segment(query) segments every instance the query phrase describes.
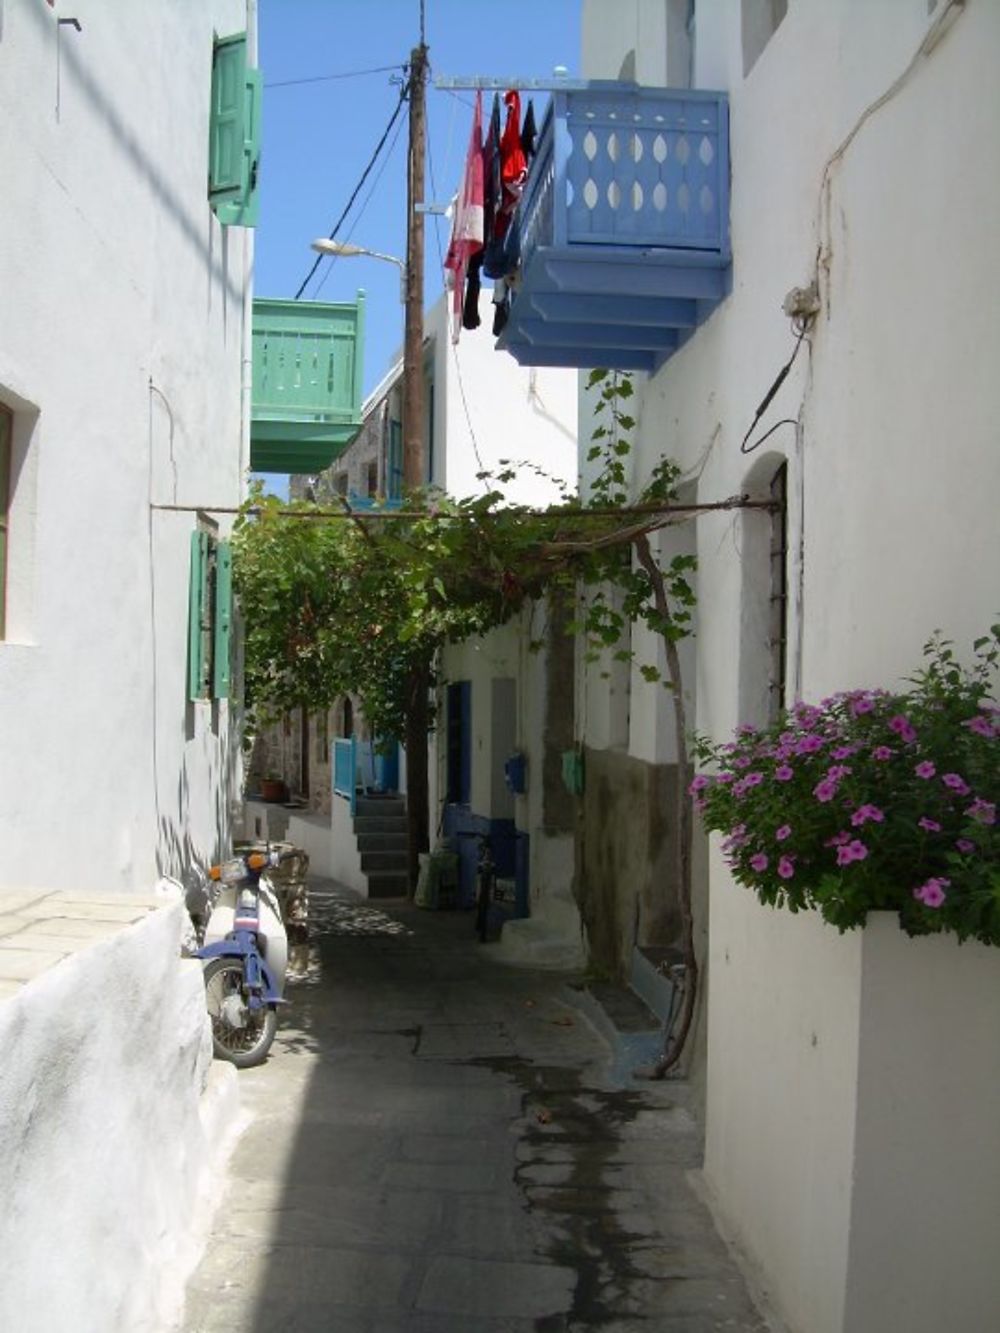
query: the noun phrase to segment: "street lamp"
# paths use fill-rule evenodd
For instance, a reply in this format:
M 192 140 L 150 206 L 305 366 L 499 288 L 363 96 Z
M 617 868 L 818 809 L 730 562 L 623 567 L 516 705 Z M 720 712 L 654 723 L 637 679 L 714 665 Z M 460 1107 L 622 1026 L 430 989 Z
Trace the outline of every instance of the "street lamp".
M 395 256 L 355 245 L 326 238 L 321 238 L 312 242 L 312 248 L 320 254 L 336 257 L 350 257 L 365 256 L 394 264 L 400 269 L 400 301 L 405 304 L 407 295 L 406 286 L 407 267 L 405 261 Z

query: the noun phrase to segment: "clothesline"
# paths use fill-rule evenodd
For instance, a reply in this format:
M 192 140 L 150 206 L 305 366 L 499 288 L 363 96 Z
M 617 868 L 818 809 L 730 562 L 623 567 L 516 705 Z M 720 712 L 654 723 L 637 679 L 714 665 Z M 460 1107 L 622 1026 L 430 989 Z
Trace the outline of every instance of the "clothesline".
M 554 75 L 549 78 L 538 78 L 522 77 L 500 78 L 492 76 L 439 76 L 434 77 L 434 86 L 441 90 L 451 90 L 464 89 L 499 92 L 503 90 L 549 92 L 565 90 L 586 90 L 593 81 L 587 80 L 564 78 Z

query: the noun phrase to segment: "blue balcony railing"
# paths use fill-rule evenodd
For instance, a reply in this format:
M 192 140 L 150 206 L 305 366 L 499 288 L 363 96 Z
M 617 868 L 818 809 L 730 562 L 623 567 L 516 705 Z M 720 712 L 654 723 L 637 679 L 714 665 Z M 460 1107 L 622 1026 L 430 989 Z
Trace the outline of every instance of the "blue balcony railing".
M 555 92 L 517 215 L 522 253 L 521 280 L 501 342 L 522 364 L 655 370 L 711 312 L 728 291 L 730 261 L 728 103 L 725 93 L 655 89 L 616 83 L 593 83 L 586 88 Z

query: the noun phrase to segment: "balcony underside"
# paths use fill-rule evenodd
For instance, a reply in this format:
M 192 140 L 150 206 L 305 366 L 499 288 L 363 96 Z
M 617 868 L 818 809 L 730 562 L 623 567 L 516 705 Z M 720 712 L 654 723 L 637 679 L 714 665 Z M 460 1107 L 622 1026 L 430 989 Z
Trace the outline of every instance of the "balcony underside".
M 278 421 L 254 418 L 251 427 L 251 466 L 254 471 L 299 474 L 313 474 L 324 470 L 342 453 L 357 434 L 359 422 Z
M 711 313 L 728 292 L 730 270 L 717 253 L 676 249 L 637 249 L 604 245 L 591 247 L 579 244 L 538 247 L 531 256 L 499 344 L 523 365 L 656 371 Z

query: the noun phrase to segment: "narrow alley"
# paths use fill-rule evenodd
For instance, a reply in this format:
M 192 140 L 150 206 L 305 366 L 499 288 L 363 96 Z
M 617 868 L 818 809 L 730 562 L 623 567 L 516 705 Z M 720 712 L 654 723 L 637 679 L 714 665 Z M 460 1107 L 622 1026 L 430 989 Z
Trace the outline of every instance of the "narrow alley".
M 293 962 L 288 1005 L 267 1065 L 240 1074 L 242 1099 L 251 1122 L 236 1147 L 204 1259 L 189 1285 L 185 1333 L 318 1333 L 323 1329 L 353 1333 L 559 1333 L 577 1330 L 765 1333 L 745 1287 L 686 1175 L 699 1161 L 699 1129 L 683 1105 L 684 1085 L 665 1083 L 615 1087 L 609 1080 L 610 1050 L 574 1003 L 574 992 L 563 976 L 507 969 L 490 962 L 465 913 L 422 913 L 400 901 L 376 906 L 325 880 L 311 885 L 312 937 Z

